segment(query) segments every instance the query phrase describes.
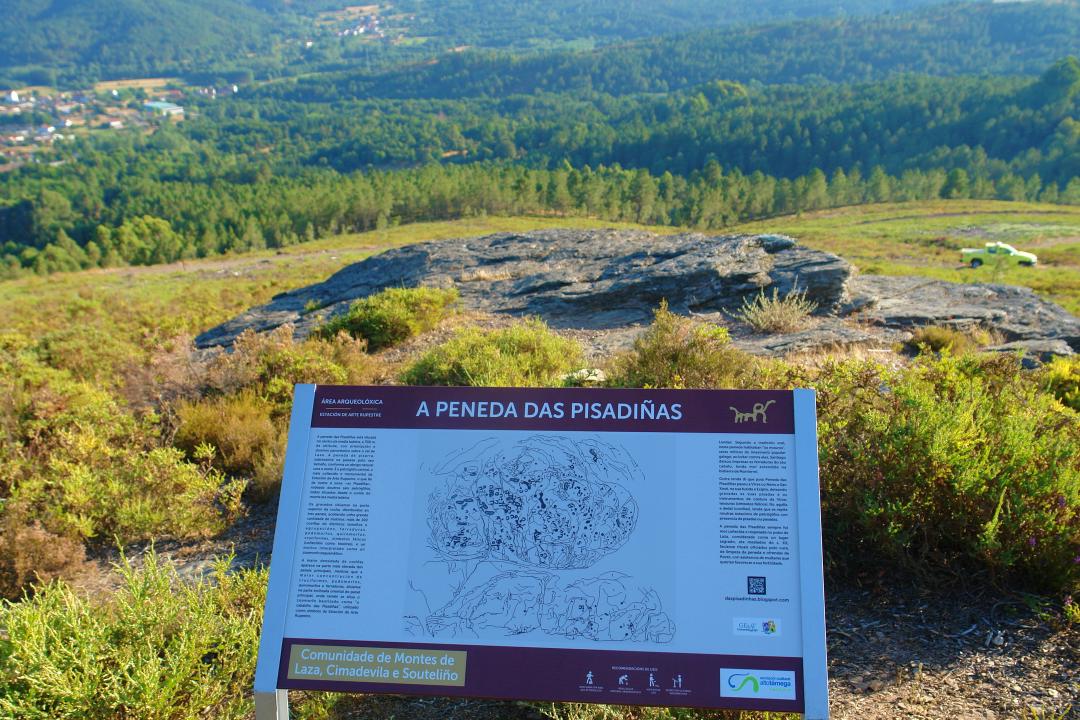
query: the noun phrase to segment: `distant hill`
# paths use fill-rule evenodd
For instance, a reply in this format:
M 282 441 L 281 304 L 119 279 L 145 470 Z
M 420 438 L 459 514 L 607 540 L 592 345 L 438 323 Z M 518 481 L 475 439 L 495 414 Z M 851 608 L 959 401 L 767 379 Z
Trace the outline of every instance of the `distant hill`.
M 930 0 L 732 0 L 720 4 L 711 0 L 402 0 L 374 5 L 391 29 L 384 42 L 372 44 L 353 38 L 337 38 L 314 23 L 317 13 L 359 4 L 350 0 L 10 0 L 4 3 L 5 34 L 0 47 L 0 87 L 5 79 L 49 85 L 57 78 L 69 82 L 146 75 L 203 73 L 225 69 L 231 72 L 254 69 L 266 77 L 299 71 L 358 65 L 382 67 L 416 59 L 459 46 L 520 50 L 582 48 L 709 27 L 807 17 L 830 17 L 904 10 L 926 4 Z M 317 39 L 311 52 L 302 50 L 302 40 Z
M 192 68 L 249 52 L 266 50 L 275 27 L 270 15 L 238 0 L 15 0 L 14 7 L 7 3 L 4 40 L 0 45 L 0 74 L 18 73 L 19 68 L 40 68 L 41 80 L 47 80 L 49 71 L 78 65 L 88 69 L 100 68 L 98 75 L 107 77 L 111 68 L 130 74 L 153 74 Z
M 694 31 L 702 28 L 816 17 L 833 17 L 903 11 L 929 4 L 934 0 L 513 0 L 395 0 L 394 11 L 414 16 L 411 35 L 449 39 L 456 45 L 464 44 L 490 48 L 523 49 L 584 42 L 595 45 L 640 38 Z
M 681 36 L 655 38 L 584 52 L 561 52 L 525 55 L 480 50 L 442 56 L 437 64 L 405 68 L 381 74 L 344 73 L 333 90 L 344 97 L 467 97 L 576 91 L 620 94 L 677 90 L 717 79 L 771 84 L 874 81 L 895 74 L 914 73 L 944 76 L 1037 74 L 1060 57 L 1080 54 L 1080 3 L 959 3 L 925 8 L 907 13 L 864 17 L 824 18 L 733 28 L 714 29 Z M 305 89 L 317 94 L 329 86 L 322 77 Z

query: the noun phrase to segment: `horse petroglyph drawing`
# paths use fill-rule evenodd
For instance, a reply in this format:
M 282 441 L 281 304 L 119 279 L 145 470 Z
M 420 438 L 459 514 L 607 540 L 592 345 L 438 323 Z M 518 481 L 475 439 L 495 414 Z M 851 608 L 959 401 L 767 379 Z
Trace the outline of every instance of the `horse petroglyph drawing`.
M 753 410 L 749 412 L 743 412 L 732 406 L 728 408 L 735 414 L 735 423 L 752 422 L 758 422 L 759 417 L 762 423 L 767 423 L 767 411 L 770 405 L 774 404 L 775 400 L 770 400 L 765 403 L 758 402 L 753 406 Z

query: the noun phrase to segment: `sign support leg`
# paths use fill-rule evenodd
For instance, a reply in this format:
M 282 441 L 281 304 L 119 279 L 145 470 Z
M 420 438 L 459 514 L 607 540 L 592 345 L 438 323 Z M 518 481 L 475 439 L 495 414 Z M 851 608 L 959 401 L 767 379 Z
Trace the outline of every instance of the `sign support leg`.
M 271 692 L 254 692 L 256 720 L 289 720 L 288 691 L 279 689 Z

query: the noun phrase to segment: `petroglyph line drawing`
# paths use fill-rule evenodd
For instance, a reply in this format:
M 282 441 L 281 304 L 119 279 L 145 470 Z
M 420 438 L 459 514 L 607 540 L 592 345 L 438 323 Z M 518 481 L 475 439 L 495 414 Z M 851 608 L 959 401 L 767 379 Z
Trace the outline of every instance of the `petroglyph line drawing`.
M 615 480 L 631 479 L 639 470 L 629 455 L 598 441 L 569 442 L 566 438 L 534 436 L 505 451 L 493 438 L 453 455 L 433 470 L 436 477 L 445 478 L 444 486 L 431 494 L 427 507 L 431 549 L 446 560 L 486 560 L 511 562 L 538 568 L 561 569 L 585 569 L 623 545 L 637 525 L 638 505 L 629 491 Z
M 767 423 L 767 411 L 770 405 L 774 404 L 776 400 L 770 400 L 765 403 L 756 402 L 751 412 L 743 412 L 732 406 L 728 408 L 734 412 L 734 423 L 752 422 L 757 423 L 760 417 L 761 423 Z
M 659 596 L 651 588 L 633 588 L 626 573 L 611 572 L 565 584 L 561 582 L 558 574 L 518 570 L 499 572 L 486 581 L 464 589 L 447 604 L 424 617 L 410 616 L 406 617 L 406 628 L 415 635 L 452 638 L 519 635 L 538 632 L 544 635 L 601 642 L 632 641 L 658 643 L 669 643 L 674 636 L 674 624 L 663 610 Z
M 533 435 L 511 443 L 493 437 L 454 451 L 428 470 L 436 482 L 426 499 L 428 565 L 442 564 L 450 584 L 448 601 L 433 609 L 420 582 L 410 581 L 410 589 L 423 597 L 422 606 L 404 617 L 406 630 L 416 636 L 474 638 L 532 634 L 598 642 L 671 642 L 676 626 L 664 611 L 659 594 L 648 585 L 638 585 L 628 573 L 614 570 L 583 576 L 580 572 L 617 553 L 634 532 L 641 511 L 629 487 L 645 482 L 641 470 L 626 449 L 595 439 L 571 439 L 561 436 Z

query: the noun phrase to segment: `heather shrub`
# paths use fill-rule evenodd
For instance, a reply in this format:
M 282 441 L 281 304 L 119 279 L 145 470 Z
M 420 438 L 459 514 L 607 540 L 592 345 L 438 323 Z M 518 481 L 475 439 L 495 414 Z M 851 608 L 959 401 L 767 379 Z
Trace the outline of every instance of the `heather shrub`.
M 792 332 L 802 329 L 806 324 L 810 315 L 816 310 L 817 304 L 807 299 L 804 291 L 793 290 L 781 298 L 778 293 L 778 289 L 774 288 L 771 298 L 762 289 L 753 300 L 744 299 L 742 306 L 736 316 L 758 333 L 775 333 Z
M 893 371 L 868 362 L 841 362 L 824 367 L 817 380 L 824 524 L 828 561 L 834 573 L 890 565 L 950 572 L 987 569 L 997 578 L 1025 579 L 1034 587 L 1050 589 L 1075 588 L 1080 582 L 1080 420 L 1022 371 L 1016 357 L 954 357 L 946 353 L 943 357 L 920 356 L 909 370 Z
M 1080 412 L 1080 355 L 1071 357 L 1055 357 L 1045 368 L 1043 372 L 1043 381 L 1045 386 L 1060 402 L 1076 411 Z
M 915 330 L 912 339 L 907 342 L 907 346 L 911 351 L 918 352 L 924 351 L 937 352 L 948 351 L 955 355 L 959 355 L 975 351 L 984 346 L 991 344 L 993 339 L 990 333 L 981 329 L 975 329 L 966 331 L 943 326 L 925 326 Z
M 405 369 L 400 379 L 407 384 L 424 385 L 496 386 L 523 386 L 530 387 L 559 385 L 568 373 L 581 367 L 582 351 L 576 342 L 559 336 L 538 319 L 528 319 L 503 329 L 483 330 L 473 327 L 464 328 L 444 344 L 430 350 Z
M 654 313 L 654 321 L 636 340 L 631 350 L 612 359 L 607 372 L 607 385 L 623 387 L 704 388 L 732 387 L 739 376 L 755 363 L 752 357 L 732 347 L 727 329 L 671 313 L 665 301 Z
M 11 520 L 17 507 L 20 521 L 53 535 L 81 540 L 95 538 L 128 542 L 159 536 L 190 537 L 215 533 L 240 512 L 239 495 L 244 483 L 229 480 L 205 465 L 188 462 L 179 450 L 160 446 L 158 418 L 151 413 L 135 414 L 97 386 L 71 378 L 70 373 L 43 365 L 27 342 L 11 335 L 0 338 L 0 519 Z M 8 529 L 6 541 L 25 549 L 32 538 Z M 16 569 L 14 575 L 27 577 Z
M 235 342 L 232 352 L 219 355 L 210 362 L 205 373 L 205 397 L 177 402 L 173 408 L 175 429 L 174 444 L 193 458 L 199 447 L 209 446 L 208 465 L 218 471 L 248 481 L 253 498 L 260 501 L 270 498 L 280 485 L 286 442 L 287 428 L 295 383 L 363 384 L 372 382 L 381 375 L 381 363 L 367 354 L 365 341 L 341 332 L 329 339 L 312 338 L 296 343 L 291 326 L 284 326 L 268 333 L 258 334 L 246 330 Z
M 332 338 L 343 331 L 354 337 L 366 339 L 369 350 L 374 351 L 397 344 L 412 337 L 434 328 L 455 309 L 459 297 L 456 289 L 419 287 L 415 288 L 390 288 L 354 302 L 347 312 L 331 319 L 321 327 L 319 332 L 323 337 Z
M 182 401 L 175 409 L 177 428 L 173 443 L 193 457 L 208 444 L 214 451 L 207 454 L 208 462 L 217 469 L 231 476 L 250 478 L 250 489 L 257 498 L 266 499 L 280 482 L 283 465 L 287 429 L 283 422 L 273 419 L 274 405 L 250 389 L 245 389 L 234 395 L 212 397 L 196 401 Z
M 6 642 L 0 639 L 0 716 L 30 720 L 139 718 L 143 720 L 194 720 L 198 718 L 242 718 L 251 716 L 250 696 L 266 580 L 266 571 L 227 572 L 228 560 L 218 561 L 211 578 L 192 583 L 180 580 L 172 566 L 150 553 L 139 570 L 126 562 L 120 565 L 121 587 L 106 599 L 93 601 L 59 581 L 40 588 L 34 596 L 17 603 L 0 604 L 0 626 L 6 630 Z
M 286 325 L 267 333 L 258 334 L 249 330 L 240 335 L 230 352 L 219 355 L 208 365 L 206 385 L 211 394 L 230 394 L 249 388 L 273 405 L 275 416 L 287 416 L 291 405 L 294 385 L 302 383 L 333 384 L 362 384 L 372 382 L 382 372 L 380 363 L 366 353 L 366 341 L 351 338 L 346 333 L 339 333 L 329 339 L 313 338 L 300 342 L 294 341 L 292 328 Z
M 62 577 L 70 578 L 80 574 L 87 566 L 85 550 L 80 541 L 50 532 L 42 527 L 40 522 L 29 520 L 23 508 L 12 503 L 7 506 L 0 518 L 0 598 L 12 598 L 20 596 L 25 588 L 36 582 L 43 583 Z

